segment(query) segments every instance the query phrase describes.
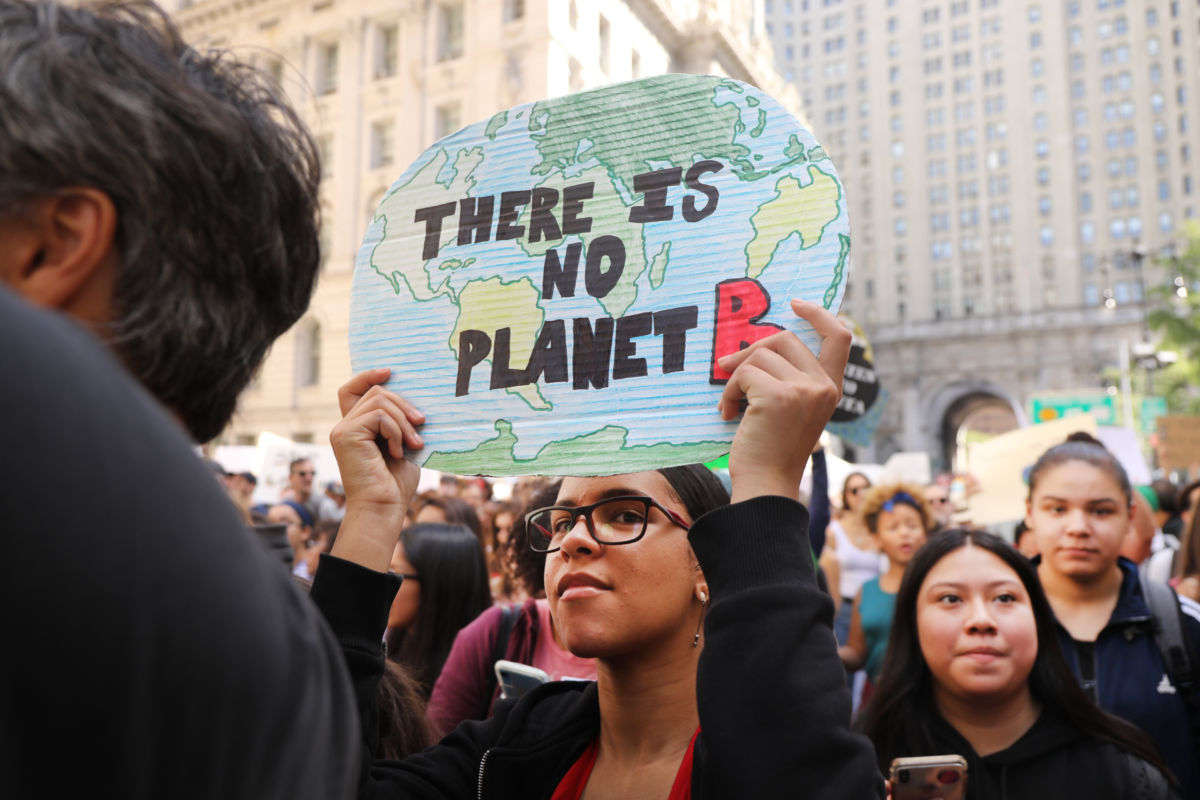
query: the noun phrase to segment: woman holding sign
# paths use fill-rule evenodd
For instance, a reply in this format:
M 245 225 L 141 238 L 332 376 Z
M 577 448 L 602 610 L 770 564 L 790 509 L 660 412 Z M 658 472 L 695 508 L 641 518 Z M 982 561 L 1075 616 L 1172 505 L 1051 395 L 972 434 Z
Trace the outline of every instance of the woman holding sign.
M 849 698 L 830 627 L 831 603 L 816 585 L 806 536 L 807 511 L 795 500 L 805 463 L 837 401 L 851 336 L 832 314 L 813 304 L 793 301 L 793 310 L 811 323 L 824 342 L 818 359 L 792 333 L 778 333 L 720 361 L 732 373 L 716 411 L 731 420 L 747 402 L 730 451 L 732 505 L 706 470 L 690 466 L 607 477 L 564 479 L 554 506 L 529 513 L 529 522 L 541 532 L 534 546 L 548 552 L 545 577 L 553 618 L 569 650 L 598 660 L 598 681 L 544 684 L 516 703 L 501 702 L 492 720 L 465 723 L 430 750 L 401 762 L 375 761 L 375 710 L 362 706 L 365 763 L 359 796 L 409 798 L 580 798 L 873 797 L 882 794 L 869 741 L 849 730 Z M 344 418 L 331 435 L 348 495 L 347 514 L 333 554 L 323 560 L 312 594 L 338 633 L 361 698 L 372 697 L 383 660 L 378 644 L 394 580 L 384 572 L 420 470 L 402 457 L 406 448 L 420 448 L 423 414 L 382 386 L 388 370 L 363 373 L 341 389 Z

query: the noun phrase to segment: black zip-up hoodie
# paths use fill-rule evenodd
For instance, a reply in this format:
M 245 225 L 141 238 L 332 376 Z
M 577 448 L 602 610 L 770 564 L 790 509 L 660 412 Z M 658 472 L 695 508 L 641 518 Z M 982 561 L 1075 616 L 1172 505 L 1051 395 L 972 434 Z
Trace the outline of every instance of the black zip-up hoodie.
M 1091 800 L 1165 800 L 1175 797 L 1163 775 L 1145 761 L 1086 734 L 1054 712 L 1045 709 L 1032 727 L 1009 748 L 981 757 L 955 729 L 939 717 L 934 732 L 936 754 L 961 754 L 968 762 L 967 800 L 1034 800 L 1038 798 L 1085 798 Z
M 706 642 L 698 666 L 697 691 L 701 730 L 693 752 L 692 797 L 696 800 L 723 798 L 823 798 L 845 800 L 882 797 L 882 786 L 869 740 L 849 730 L 850 701 L 831 628 L 832 601 L 817 588 L 806 533 L 808 516 L 802 505 L 783 497 L 764 497 L 715 510 L 697 520 L 688 536 L 702 567 L 713 599 L 705 623 Z M 533 691 L 517 703 L 498 703 L 492 720 L 464 723 L 436 746 L 400 762 L 374 761 L 378 726 L 373 697 L 384 664 L 380 643 L 397 580 L 324 555 L 311 593 L 342 642 L 359 701 L 365 739 L 360 798 L 548 799 L 565 773 L 599 731 L 598 693 L 594 683 L 549 683 Z

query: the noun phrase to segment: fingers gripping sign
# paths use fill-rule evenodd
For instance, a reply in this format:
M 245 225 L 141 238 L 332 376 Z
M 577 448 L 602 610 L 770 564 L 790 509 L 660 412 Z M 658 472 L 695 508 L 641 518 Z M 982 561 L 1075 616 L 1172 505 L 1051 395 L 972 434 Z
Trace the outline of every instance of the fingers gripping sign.
M 409 503 L 419 482 L 420 468 L 405 457 L 405 451 L 419 450 L 425 444 L 416 429 L 425 421 L 424 415 L 401 396 L 383 387 L 391 372 L 385 368 L 366 371 L 355 376 L 338 390 L 339 401 L 344 417 L 332 430 L 330 438 L 347 497 L 347 512 L 332 554 L 378 570 L 386 570 Z
M 760 340 L 742 350 L 719 359 L 720 367 L 731 374 L 717 408 L 724 419 L 734 419 L 744 398 L 747 406 L 733 441 L 729 464 L 734 502 L 770 493 L 796 498 L 806 462 L 838 402 L 852 336 L 835 315 L 816 304 L 792 299 L 792 311 L 810 323 L 821 338 L 820 355 L 815 355 L 793 334 L 785 331 Z

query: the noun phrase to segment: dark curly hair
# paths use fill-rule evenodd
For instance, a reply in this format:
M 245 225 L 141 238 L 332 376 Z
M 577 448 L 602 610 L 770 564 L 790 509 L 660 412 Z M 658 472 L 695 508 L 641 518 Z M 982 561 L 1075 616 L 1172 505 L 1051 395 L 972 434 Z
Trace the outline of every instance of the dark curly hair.
M 101 331 L 135 376 L 185 423 L 193 437 L 202 443 L 216 436 L 232 417 L 238 396 L 254 375 L 272 342 L 305 314 L 319 273 L 318 216 L 319 157 L 311 136 L 267 75 L 218 51 L 200 52 L 187 45 L 162 10 L 149 3 L 105 3 L 83 9 L 41 0 L 0 0 L 0 220 L 21 219 L 36 202 L 68 187 L 87 186 L 107 194 L 117 210 L 116 248 L 119 264 L 113 294 L 113 320 Z

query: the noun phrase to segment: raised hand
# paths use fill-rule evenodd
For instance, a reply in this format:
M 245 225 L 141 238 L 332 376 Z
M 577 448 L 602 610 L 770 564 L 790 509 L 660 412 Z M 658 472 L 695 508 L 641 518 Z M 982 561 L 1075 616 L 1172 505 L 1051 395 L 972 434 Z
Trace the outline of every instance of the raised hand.
M 410 502 L 420 479 L 420 467 L 404 458 L 405 449 L 416 450 L 424 446 L 416 427 L 424 422 L 424 415 L 401 396 L 382 387 L 391 373 L 385 368 L 359 373 L 338 390 L 339 401 L 344 417 L 332 430 L 330 437 L 346 494 L 346 513 L 332 554 L 380 571 L 386 570 Z
M 735 418 L 744 397 L 747 406 L 733 441 L 729 462 L 733 502 L 768 494 L 797 497 L 804 466 L 841 396 L 841 387 L 852 336 L 835 315 L 818 305 L 800 300 L 791 300 L 793 312 L 810 322 L 823 341 L 817 357 L 791 332 L 783 332 L 761 340 L 743 350 L 719 359 L 720 366 L 731 373 L 718 407 L 723 419 Z

